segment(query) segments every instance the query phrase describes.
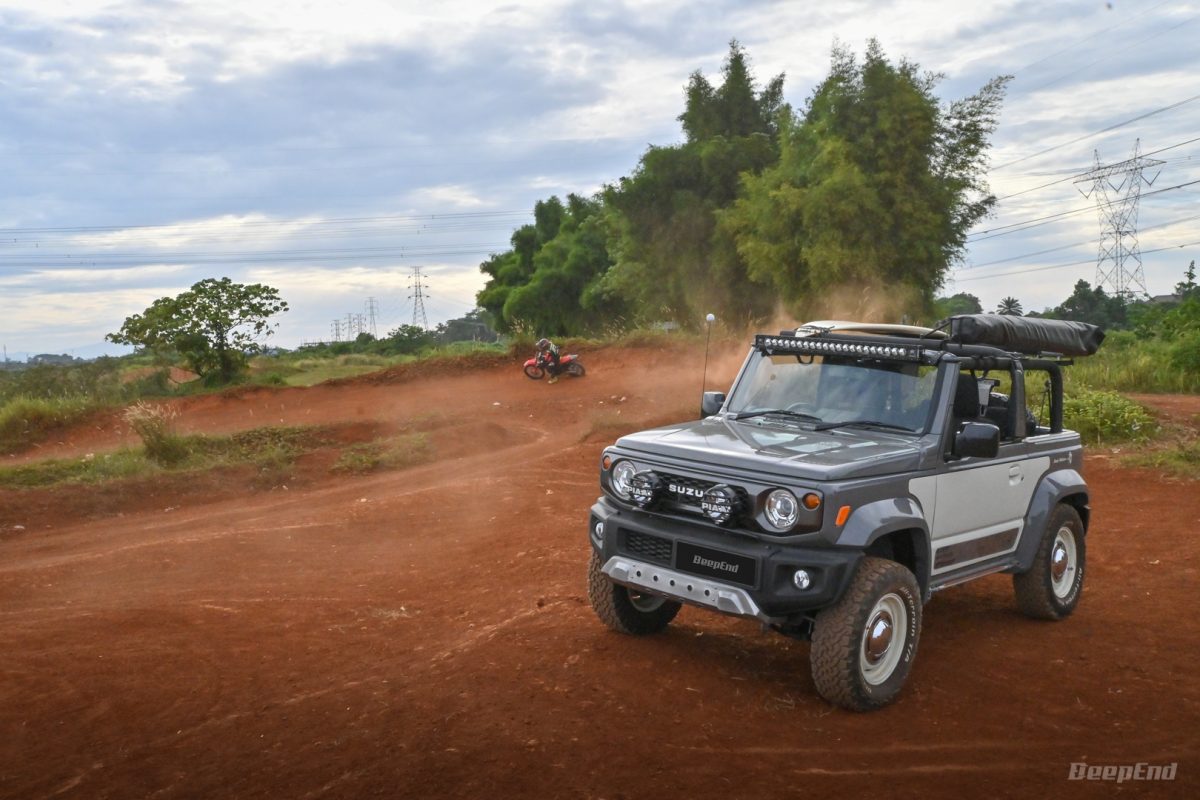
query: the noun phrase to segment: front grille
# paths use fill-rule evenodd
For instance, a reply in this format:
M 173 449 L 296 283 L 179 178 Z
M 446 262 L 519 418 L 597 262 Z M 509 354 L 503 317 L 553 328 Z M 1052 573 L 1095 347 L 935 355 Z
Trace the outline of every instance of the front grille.
M 703 493 L 719 483 L 714 481 L 664 473 L 658 473 L 665 487 L 663 503 L 667 508 L 702 515 L 700 506 Z M 753 513 L 748 493 L 742 486 L 730 485 L 741 501 L 741 511 L 735 518 L 735 522 L 749 521 Z M 672 485 L 686 491 L 671 491 Z M 691 490 L 701 495 L 688 494 L 686 490 Z
M 641 556 L 649 560 L 667 564 L 671 564 L 672 548 L 672 541 L 655 536 L 633 531 L 625 531 L 625 548 L 629 553 Z

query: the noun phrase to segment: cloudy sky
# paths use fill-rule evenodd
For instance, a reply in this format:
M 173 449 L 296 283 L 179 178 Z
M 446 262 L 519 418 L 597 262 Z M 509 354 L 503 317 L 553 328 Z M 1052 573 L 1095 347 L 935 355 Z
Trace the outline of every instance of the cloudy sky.
M 1147 172 L 1138 226 L 1148 291 L 1166 294 L 1200 250 L 1200 182 L 1199 162 L 1200 110 L 1200 0 L 943 1 L 573 0 L 534 3 L 247 0 L 88 2 L 81 0 L 0 0 L 0 340 L 12 359 L 43 351 L 87 356 L 120 350 L 102 341 L 128 315 L 207 276 L 276 285 L 291 306 L 274 341 L 286 347 L 330 337 L 332 320 L 363 312 L 375 297 L 379 332 L 413 320 L 409 284 L 414 266 L 426 273 L 430 324 L 466 313 L 482 281 L 477 264 L 501 249 L 537 200 L 553 194 L 589 193 L 631 171 L 647 145 L 677 143 L 683 84 L 696 68 L 716 79 L 731 37 L 744 43 L 760 81 L 784 71 L 786 99 L 798 108 L 824 74 L 834 40 L 858 50 L 874 35 L 892 57 L 904 56 L 946 76 L 939 91 L 947 101 L 971 93 L 997 73 L 1015 76 L 992 154 L 991 187 L 1001 201 L 996 214 L 973 233 L 970 253 L 945 290 L 973 292 L 989 307 L 1008 294 L 1035 310 L 1060 302 L 1079 278 L 1094 280 L 1099 227 L 1095 205 L 1072 180 L 1099 156 L 1106 163 L 1129 158 L 1135 143 L 1164 163 Z

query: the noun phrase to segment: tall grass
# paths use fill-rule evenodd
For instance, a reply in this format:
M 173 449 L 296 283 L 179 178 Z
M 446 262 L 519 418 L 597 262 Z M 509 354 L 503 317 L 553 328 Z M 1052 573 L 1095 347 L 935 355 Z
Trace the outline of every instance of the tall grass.
M 66 428 L 84 419 L 103 407 L 103 403 L 96 399 L 82 395 L 45 398 L 16 397 L 0 406 L 0 453 L 12 453 L 26 448 L 54 431 Z
M 1176 356 L 1176 342 L 1141 338 L 1130 332 L 1119 331 L 1110 333 L 1096 355 L 1076 360 L 1075 364 L 1064 371 L 1068 396 L 1079 386 L 1099 390 L 1139 393 L 1200 393 L 1200 372 L 1186 367 Z

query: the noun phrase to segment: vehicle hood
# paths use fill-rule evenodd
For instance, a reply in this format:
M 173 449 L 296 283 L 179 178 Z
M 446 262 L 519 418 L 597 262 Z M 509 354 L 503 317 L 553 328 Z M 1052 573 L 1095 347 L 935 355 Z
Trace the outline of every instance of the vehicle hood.
M 706 419 L 646 430 L 622 437 L 616 443 L 619 449 L 677 461 L 689 461 L 811 480 L 833 480 L 890 474 L 919 468 L 922 450 L 920 438 L 860 427 L 815 431 L 806 425 L 770 420 L 760 417 L 742 421 L 711 417 Z

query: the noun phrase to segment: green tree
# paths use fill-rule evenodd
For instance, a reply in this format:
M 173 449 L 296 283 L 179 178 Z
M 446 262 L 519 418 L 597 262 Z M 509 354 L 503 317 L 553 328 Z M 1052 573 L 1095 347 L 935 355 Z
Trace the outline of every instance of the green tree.
M 387 334 L 386 341 L 391 351 L 400 354 L 411 354 L 416 353 L 434 344 L 434 335 L 419 326 L 407 324 L 403 324 Z
M 126 318 L 120 330 L 106 336 L 109 341 L 154 350 L 172 349 L 182 356 L 192 370 L 205 377 L 214 377 L 223 382 L 231 381 L 246 364 L 246 355 L 260 349 L 259 340 L 272 335 L 275 326 L 268 322 L 269 318 L 288 309 L 287 303 L 280 299 L 276 289 L 262 284 L 236 284 L 228 278 L 215 279 L 209 278 L 196 283 L 188 290 L 174 297 L 160 298 L 143 312 Z
M 448 343 L 462 341 L 494 342 L 498 338 L 490 323 L 489 314 L 481 308 L 476 308 L 460 318 L 452 319 L 437 325 L 435 335 L 438 341 L 442 343 Z
M 912 62 L 889 63 L 877 42 L 871 41 L 861 62 L 844 49 L 834 48 L 830 75 L 816 88 L 801 116 L 781 114 L 779 162 L 757 174 L 744 174 L 742 196 L 721 216 L 723 228 L 732 235 L 753 279 L 773 284 L 793 310 L 803 311 L 830 288 L 868 283 L 882 284 L 899 296 L 906 287 L 927 308 L 951 265 L 964 254 L 967 231 L 988 213 L 996 201 L 985 184 L 986 154 L 1009 77 L 993 78 L 976 94 L 943 106 L 933 92 L 940 77 L 922 72 Z
M 736 199 L 742 173 L 756 174 L 777 160 L 777 119 L 787 107 L 782 103 L 783 75 L 776 76 L 759 91 L 743 48 L 734 40 L 722 69 L 722 84 L 714 87 L 700 72 L 693 73 L 685 90 L 686 107 L 680 116 L 686 142 L 672 146 L 651 146 L 641 158 L 633 174 L 606 188 L 604 195 L 612 237 L 609 244 L 615 263 L 592 293 L 595 297 L 618 298 L 645 320 L 673 319 L 694 326 L 711 310 L 730 320 L 764 315 L 772 309 L 774 297 L 769 284 L 752 277 L 730 234 L 717 226 L 717 214 Z
M 498 330 L 509 331 L 522 325 L 547 335 L 577 334 L 600 328 L 623 311 L 620 301 L 599 288 L 599 282 L 611 265 L 601 199 L 569 195 L 565 206 L 556 196 L 535 205 L 535 223 L 518 229 L 511 238 L 512 250 L 491 257 L 480 269 L 491 278 L 477 297 L 477 303 L 495 320 Z
M 1106 329 L 1123 327 L 1127 317 L 1127 306 L 1120 296 L 1109 296 L 1101 286 L 1092 287 L 1088 281 L 1081 279 L 1074 286 L 1072 294 L 1062 303 L 1044 315 L 1050 318 L 1091 323 Z
M 1006 296 L 1000 300 L 995 313 L 1002 315 L 1023 316 L 1023 311 L 1022 304 L 1017 298 L 1010 296 Z
M 1185 272 L 1185 280 L 1176 284 L 1175 289 L 1175 294 L 1179 296 L 1181 300 L 1186 300 L 1197 295 L 1199 288 L 1196 281 L 1195 261 L 1192 260 Z
M 934 302 L 935 316 L 939 319 L 945 319 L 952 316 L 971 314 L 979 314 L 983 312 L 982 306 L 978 297 L 968 293 L 958 293 L 952 296 L 937 298 Z

